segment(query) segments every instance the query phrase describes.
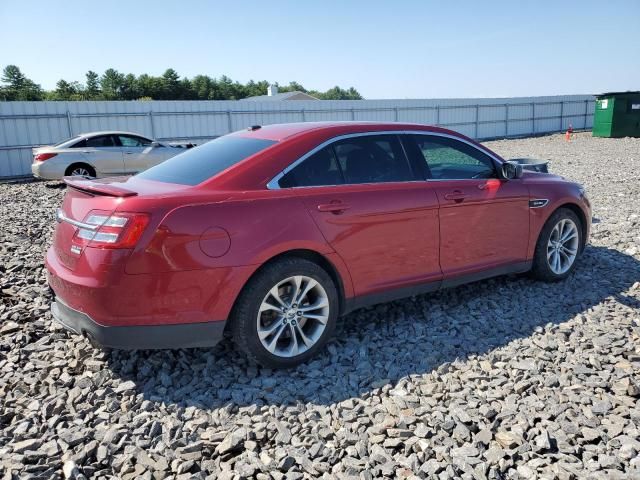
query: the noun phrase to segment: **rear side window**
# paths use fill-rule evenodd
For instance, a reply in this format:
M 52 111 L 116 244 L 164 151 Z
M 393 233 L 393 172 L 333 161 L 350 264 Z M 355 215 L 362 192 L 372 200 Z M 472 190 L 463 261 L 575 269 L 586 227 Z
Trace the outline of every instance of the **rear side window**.
M 188 185 L 196 185 L 211 178 L 231 166 L 259 152 L 276 143 L 276 141 L 235 136 L 223 136 L 208 142 L 198 147 L 192 148 L 138 174 L 137 177 L 151 180 Z
M 282 188 L 313 186 L 323 186 L 336 185 L 344 183 L 341 170 L 336 160 L 331 147 L 325 147 L 309 157 L 286 174 L 280 179 L 279 184 Z
M 398 139 L 395 135 L 374 135 L 351 138 L 339 141 L 333 144 L 336 157 L 342 170 L 347 184 L 376 183 L 407 181 L 411 181 L 415 179 Z
M 345 184 L 381 183 L 388 182 L 409 181 L 416 180 L 398 138 L 394 135 L 366 135 L 337 141 L 320 150 L 304 160 L 281 178 L 278 185 L 283 188 L 315 186 L 328 186 Z
M 494 178 L 498 176 L 492 159 L 486 154 L 472 146 L 454 139 L 432 135 L 410 135 L 416 148 L 417 154 L 426 165 L 428 178 L 439 180 L 471 179 Z
M 113 137 L 110 135 L 101 135 L 95 137 L 87 138 L 84 146 L 91 148 L 110 147 L 114 147 L 115 145 Z

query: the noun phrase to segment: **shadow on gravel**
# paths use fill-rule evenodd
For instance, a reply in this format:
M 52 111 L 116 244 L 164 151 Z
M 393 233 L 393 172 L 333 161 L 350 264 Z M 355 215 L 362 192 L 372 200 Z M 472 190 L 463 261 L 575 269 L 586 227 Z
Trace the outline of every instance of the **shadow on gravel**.
M 343 318 L 327 351 L 312 362 L 289 371 L 274 371 L 250 365 L 225 342 L 215 348 L 172 351 L 111 352 L 107 359 L 114 375 L 124 380 L 132 380 L 145 400 L 183 407 L 193 406 L 206 409 L 230 406 L 294 405 L 301 402 L 326 405 L 368 393 L 373 389 L 407 376 L 425 374 L 434 370 L 445 372 L 450 362 L 485 353 L 505 345 L 515 339 L 527 337 L 551 324 L 564 323 L 610 296 L 632 308 L 638 308 L 640 302 L 624 293 L 636 282 L 640 281 L 640 262 L 616 250 L 600 247 L 588 247 L 573 275 L 563 282 L 552 284 L 537 282 L 524 276 L 499 278 L 357 311 Z

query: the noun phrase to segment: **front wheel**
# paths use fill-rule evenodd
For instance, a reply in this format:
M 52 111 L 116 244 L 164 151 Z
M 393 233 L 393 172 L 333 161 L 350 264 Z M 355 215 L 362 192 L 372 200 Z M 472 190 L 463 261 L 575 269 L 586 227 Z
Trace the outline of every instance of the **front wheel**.
M 574 270 L 582 243 L 582 230 L 580 220 L 572 210 L 562 208 L 553 213 L 544 225 L 537 243 L 533 262 L 532 273 L 535 278 L 546 281 L 558 281 L 564 279 Z
M 322 349 L 332 334 L 335 327 L 339 306 L 337 290 L 334 283 L 325 270 L 316 264 L 307 260 L 298 258 L 287 258 L 268 265 L 250 280 L 240 295 L 232 316 L 230 328 L 234 343 L 253 361 L 269 368 L 287 368 L 296 366 L 313 356 Z

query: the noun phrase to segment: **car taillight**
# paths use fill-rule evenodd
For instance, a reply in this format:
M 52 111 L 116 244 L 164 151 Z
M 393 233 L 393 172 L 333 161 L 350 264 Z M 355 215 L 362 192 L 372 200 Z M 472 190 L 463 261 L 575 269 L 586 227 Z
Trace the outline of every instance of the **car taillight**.
M 44 161 L 56 156 L 58 154 L 54 153 L 39 153 L 34 156 L 34 161 Z
M 133 248 L 141 236 L 149 221 L 149 216 L 146 214 L 122 212 L 111 214 L 107 212 L 95 211 L 90 212 L 81 223 L 86 224 L 86 227 L 79 226 L 74 236 L 74 243 L 86 246 L 106 248 Z M 92 226 L 95 228 L 88 228 Z

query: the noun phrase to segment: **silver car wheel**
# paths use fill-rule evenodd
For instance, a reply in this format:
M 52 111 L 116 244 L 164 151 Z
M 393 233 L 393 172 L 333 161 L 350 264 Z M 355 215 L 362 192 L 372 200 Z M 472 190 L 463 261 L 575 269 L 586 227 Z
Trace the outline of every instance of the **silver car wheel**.
M 572 266 L 577 256 L 579 245 L 579 233 L 576 225 L 571 219 L 565 218 L 557 223 L 552 230 L 549 239 L 547 247 L 547 258 L 548 264 L 552 272 L 558 275 L 566 273 Z
M 273 355 L 286 358 L 294 357 L 303 353 L 315 345 L 322 335 L 326 327 L 329 317 L 329 299 L 325 290 L 319 282 L 307 276 L 297 275 L 283 280 L 272 287 L 261 303 L 257 317 L 257 331 L 259 339 L 266 350 Z
M 71 172 L 71 176 L 80 176 L 91 177 L 90 173 L 86 168 L 82 167 L 75 167 Z

